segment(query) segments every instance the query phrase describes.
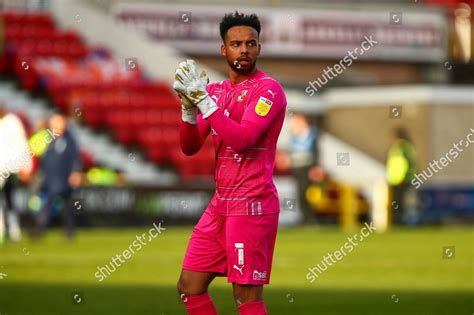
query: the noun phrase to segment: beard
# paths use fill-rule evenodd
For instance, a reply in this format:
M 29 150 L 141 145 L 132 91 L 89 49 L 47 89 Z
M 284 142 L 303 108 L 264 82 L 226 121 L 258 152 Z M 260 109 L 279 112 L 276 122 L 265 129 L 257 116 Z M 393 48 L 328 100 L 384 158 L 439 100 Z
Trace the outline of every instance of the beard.
M 246 67 L 241 67 L 243 66 L 238 67 L 238 65 L 234 64 L 234 63 L 236 59 L 234 60 L 227 60 L 228 63 L 231 68 L 236 72 L 240 74 L 246 74 L 250 73 L 255 69 L 256 65 L 256 60 L 254 61 Z

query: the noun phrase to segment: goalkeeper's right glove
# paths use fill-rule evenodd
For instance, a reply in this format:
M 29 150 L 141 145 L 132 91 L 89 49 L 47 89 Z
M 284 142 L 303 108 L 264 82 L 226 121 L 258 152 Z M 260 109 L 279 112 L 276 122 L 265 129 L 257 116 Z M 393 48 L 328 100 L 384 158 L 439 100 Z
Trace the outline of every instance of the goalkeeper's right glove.
M 182 110 L 182 120 L 191 124 L 196 125 L 197 123 L 197 119 L 198 109 L 188 97 L 182 92 L 175 88 L 176 91 L 182 102 L 181 106 Z M 199 74 L 199 79 L 203 84 L 207 85 L 209 82 L 209 78 L 204 70 Z M 176 77 L 174 87 L 182 83 L 181 82 L 178 77 Z M 187 63 L 182 61 L 178 67 L 186 67 Z
M 208 81 L 203 80 L 203 74 L 199 75 L 194 60 L 188 60 L 185 62 L 181 62 L 175 72 L 175 80 L 173 87 L 178 93 L 186 95 L 191 102 L 198 107 L 203 116 L 201 116 L 205 119 L 207 118 L 218 109 L 217 104 L 212 100 L 207 91 L 207 87 Z

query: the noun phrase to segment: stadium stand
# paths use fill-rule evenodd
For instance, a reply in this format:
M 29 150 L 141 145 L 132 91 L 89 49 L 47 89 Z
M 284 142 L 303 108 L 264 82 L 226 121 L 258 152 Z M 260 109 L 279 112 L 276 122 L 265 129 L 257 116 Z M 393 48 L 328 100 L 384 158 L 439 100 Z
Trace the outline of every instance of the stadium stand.
M 167 83 L 148 79 L 144 70 L 132 60 L 125 66 L 105 48 L 88 46 L 76 31 L 58 28 L 53 18 L 46 13 L 11 11 L 0 14 L 4 21 L 5 33 L 5 54 L 1 57 L 0 70 L 5 73 L 13 73 L 19 81 L 22 88 L 32 93 L 44 90 L 51 104 L 62 111 L 76 116 L 80 113 L 82 123 L 98 132 L 110 130 L 119 144 L 128 148 L 139 146 L 148 159 L 158 165 L 172 166 L 185 181 L 203 177 L 207 179 L 213 170 L 213 144 L 208 140 L 203 148 L 204 153 L 194 157 L 186 157 L 180 152 L 177 134 L 179 126 L 176 122 L 180 119 L 179 101 Z

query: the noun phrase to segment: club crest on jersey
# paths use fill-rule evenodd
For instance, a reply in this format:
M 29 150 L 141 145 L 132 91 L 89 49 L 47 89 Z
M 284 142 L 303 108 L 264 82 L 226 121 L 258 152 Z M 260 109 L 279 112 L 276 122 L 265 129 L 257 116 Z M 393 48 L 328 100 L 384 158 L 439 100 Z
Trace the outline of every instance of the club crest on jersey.
M 242 102 L 244 98 L 247 94 L 248 90 L 244 90 L 240 93 L 242 94 L 238 97 L 237 102 Z
M 269 112 L 273 103 L 273 102 L 269 100 L 262 96 L 261 96 L 257 104 L 256 103 L 255 112 L 260 116 L 266 116 Z

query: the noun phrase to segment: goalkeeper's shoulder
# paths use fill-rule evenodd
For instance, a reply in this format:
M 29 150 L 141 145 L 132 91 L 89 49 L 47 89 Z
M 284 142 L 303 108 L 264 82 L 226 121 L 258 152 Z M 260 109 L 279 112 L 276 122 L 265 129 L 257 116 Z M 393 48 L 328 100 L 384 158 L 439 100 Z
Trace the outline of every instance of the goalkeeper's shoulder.
M 271 101 L 275 101 L 282 104 L 282 105 L 286 105 L 286 95 L 284 90 L 281 84 L 276 80 L 268 76 L 266 76 L 259 79 L 256 89 L 255 88 L 256 95 L 263 96 L 271 100 Z
M 265 77 L 261 77 L 258 81 L 258 88 L 262 90 L 265 89 L 271 89 L 284 93 L 284 90 L 281 84 L 275 79 L 269 76 L 263 76 Z

